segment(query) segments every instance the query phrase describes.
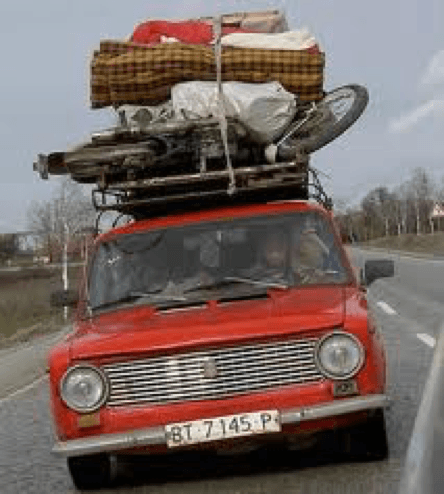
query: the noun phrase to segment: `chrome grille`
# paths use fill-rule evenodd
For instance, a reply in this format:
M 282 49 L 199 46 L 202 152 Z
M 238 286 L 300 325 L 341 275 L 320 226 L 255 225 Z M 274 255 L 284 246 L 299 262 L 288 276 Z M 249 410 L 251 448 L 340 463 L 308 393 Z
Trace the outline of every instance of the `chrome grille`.
M 293 384 L 300 384 L 319 380 L 323 377 L 317 368 L 314 359 L 314 350 L 317 339 L 300 339 L 291 341 L 255 344 L 221 348 L 169 356 L 156 357 L 104 365 L 102 368 L 109 379 L 110 389 L 109 406 L 145 403 L 159 404 L 195 400 L 215 399 L 242 394 Z

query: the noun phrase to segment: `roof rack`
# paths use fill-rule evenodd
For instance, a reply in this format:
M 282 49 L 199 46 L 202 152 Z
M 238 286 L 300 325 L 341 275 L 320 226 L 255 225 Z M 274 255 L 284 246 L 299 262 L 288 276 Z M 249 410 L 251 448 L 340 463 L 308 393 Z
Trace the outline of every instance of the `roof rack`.
M 207 209 L 221 206 L 252 203 L 313 198 L 327 208 L 331 210 L 332 202 L 325 192 L 314 169 L 309 166 L 308 155 L 297 161 L 244 167 L 234 169 L 235 189 L 233 193 L 229 193 L 229 170 L 223 170 L 170 176 L 114 183 L 104 188 L 98 187 L 91 192 L 94 206 L 98 212 L 115 211 L 138 219 L 171 214 L 178 211 L 187 211 Z

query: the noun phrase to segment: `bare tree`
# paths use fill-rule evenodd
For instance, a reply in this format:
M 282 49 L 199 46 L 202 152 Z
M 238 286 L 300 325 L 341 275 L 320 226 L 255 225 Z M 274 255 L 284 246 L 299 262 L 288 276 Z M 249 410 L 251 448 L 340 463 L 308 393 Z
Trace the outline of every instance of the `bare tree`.
M 16 255 L 19 250 L 19 239 L 18 234 L 10 233 L 5 234 L 0 234 L 0 263 L 12 258 L 15 254 Z
M 410 229 L 409 228 L 410 223 L 409 220 L 409 212 L 412 206 L 412 194 L 410 186 L 407 182 L 402 182 L 399 186 L 395 188 L 394 193 L 397 203 L 395 207 L 396 225 L 398 235 L 403 234 L 409 233 Z
M 77 249 L 82 238 L 79 234 L 93 227 L 96 214 L 90 200 L 83 195 L 82 186 L 66 178 L 61 183 L 55 194 L 51 200 L 39 202 L 34 201 L 28 211 L 28 223 L 31 230 L 35 231 L 43 242 L 43 251 L 52 259 L 60 256 L 64 246 L 69 245 L 71 249 Z
M 414 198 L 416 223 L 416 233 L 418 234 L 427 232 L 429 226 L 433 231 L 433 226 L 430 217 L 436 195 L 432 182 L 426 171 L 422 168 L 416 168 L 413 172 L 409 183 L 413 198 Z
M 393 207 L 394 196 L 392 195 L 386 187 L 378 187 L 371 190 L 364 198 L 361 203 L 361 207 L 364 214 L 366 224 L 369 231 L 370 238 L 374 238 L 383 235 L 388 236 L 390 232 L 390 225 Z

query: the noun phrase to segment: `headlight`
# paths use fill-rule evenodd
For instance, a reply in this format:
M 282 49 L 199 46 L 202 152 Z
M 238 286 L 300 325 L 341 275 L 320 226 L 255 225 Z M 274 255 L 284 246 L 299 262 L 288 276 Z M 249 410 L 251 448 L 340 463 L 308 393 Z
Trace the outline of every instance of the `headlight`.
M 68 369 L 61 382 L 60 387 L 61 397 L 68 407 L 79 412 L 90 412 L 99 408 L 105 401 L 108 395 L 108 385 L 106 379 L 100 370 L 93 366 L 82 364 Z
M 351 377 L 358 372 L 362 365 L 364 360 L 364 351 L 362 346 L 356 337 L 344 332 L 336 332 L 326 336 L 319 342 L 316 354 L 318 364 L 321 371 L 328 377 L 334 379 L 346 379 Z

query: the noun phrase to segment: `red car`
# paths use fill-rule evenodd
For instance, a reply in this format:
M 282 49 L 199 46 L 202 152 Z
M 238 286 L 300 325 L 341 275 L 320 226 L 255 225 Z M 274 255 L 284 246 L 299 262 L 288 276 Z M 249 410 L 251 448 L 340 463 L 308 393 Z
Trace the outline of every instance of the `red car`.
M 157 454 L 196 448 L 234 452 L 262 445 L 267 441 L 281 441 L 295 447 L 325 431 L 346 431 L 352 438 L 358 435 L 369 456 L 383 458 L 388 454 L 383 409 L 389 404 L 386 392 L 386 360 L 382 338 L 368 312 L 364 285 L 356 276 L 343 246 L 331 212 L 310 201 L 285 201 L 266 204 L 248 204 L 136 221 L 98 236 L 89 264 L 88 275 L 80 294 L 73 335 L 52 349 L 49 357 L 51 402 L 57 440 L 53 452 L 65 456 L 76 487 L 99 487 L 109 482 L 113 457 L 126 453 Z M 394 275 L 392 261 L 368 261 L 364 273 L 368 285 L 378 277 Z

